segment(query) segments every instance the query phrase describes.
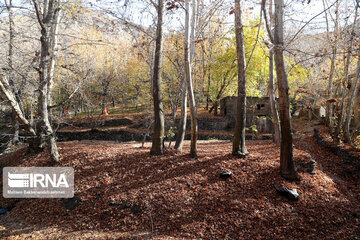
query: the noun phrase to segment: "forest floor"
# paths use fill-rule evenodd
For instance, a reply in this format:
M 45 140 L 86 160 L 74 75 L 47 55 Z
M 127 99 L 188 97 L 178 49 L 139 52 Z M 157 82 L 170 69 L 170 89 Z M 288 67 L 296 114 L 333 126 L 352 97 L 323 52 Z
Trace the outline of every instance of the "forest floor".
M 247 159 L 238 159 L 230 154 L 232 145 L 230 141 L 199 141 L 198 152 L 198 159 L 189 158 L 189 141 L 186 142 L 183 155 L 170 149 L 162 156 L 153 156 L 149 155 L 150 143 L 146 143 L 144 148 L 137 142 L 120 143 L 99 141 L 75 141 L 58 143 L 62 162 L 53 166 L 72 166 L 75 170 L 75 196 L 81 200 L 73 202 L 75 210 L 66 209 L 62 199 L 23 199 L 16 204 L 12 211 L 0 216 L 0 237 L 10 239 L 190 239 L 360 239 L 360 199 L 359 176 L 342 167 L 342 160 L 317 144 L 312 134 L 312 126 L 300 126 L 294 137 L 294 157 L 301 181 L 292 183 L 284 181 L 279 174 L 279 149 L 269 140 L 248 141 L 247 145 L 251 156 Z M 24 148 L 1 160 L 9 166 L 49 166 L 49 157 L 46 152 L 35 155 L 24 155 Z M 273 186 L 275 182 L 281 187 L 296 188 L 300 195 L 299 200 L 292 202 L 277 194 Z M 316 175 L 307 174 L 306 166 L 310 159 L 317 160 Z M 220 170 L 230 170 L 234 174 L 226 181 L 221 180 L 218 175 Z M 1 197 L 0 201 L 4 207 L 11 205 L 15 200 Z

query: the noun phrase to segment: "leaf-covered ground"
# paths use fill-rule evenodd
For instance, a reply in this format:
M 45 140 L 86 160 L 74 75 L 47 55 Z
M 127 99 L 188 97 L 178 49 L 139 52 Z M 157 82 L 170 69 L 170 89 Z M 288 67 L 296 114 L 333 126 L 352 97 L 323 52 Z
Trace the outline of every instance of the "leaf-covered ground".
M 106 239 L 110 238 L 127 239 L 144 239 L 148 238 L 163 239 L 349 239 L 358 239 L 360 235 L 360 192 L 358 176 L 342 167 L 342 160 L 317 145 L 313 137 L 298 134 L 294 141 L 295 146 L 294 157 L 302 180 L 296 183 L 288 183 L 279 176 L 279 149 L 270 141 L 248 141 L 248 149 L 252 155 L 247 159 L 239 159 L 231 155 L 231 141 L 199 141 L 199 159 L 191 159 L 188 155 L 169 151 L 164 156 L 149 156 L 150 142 L 142 149 L 140 143 L 122 143 L 91 141 L 69 142 L 58 143 L 62 160 L 60 164 L 52 166 L 72 166 L 75 170 L 75 194 L 82 200 L 75 210 L 66 210 L 61 199 L 24 199 L 17 203 L 12 211 L 0 217 L 0 236 L 12 239 L 23 238 L 48 239 Z M 11 157 L 3 160 L 14 166 L 49 166 L 49 156 L 45 153 L 24 157 L 21 150 Z M 276 193 L 273 186 L 274 182 L 283 187 L 296 188 L 300 195 L 299 201 L 291 202 Z M 316 176 L 306 172 L 306 163 L 312 158 L 317 161 Z M 219 178 L 219 170 L 229 170 L 233 172 L 233 176 L 225 182 Z M 0 199 L 4 206 L 11 204 L 13 199 Z M 188 141 L 183 152 L 189 152 Z

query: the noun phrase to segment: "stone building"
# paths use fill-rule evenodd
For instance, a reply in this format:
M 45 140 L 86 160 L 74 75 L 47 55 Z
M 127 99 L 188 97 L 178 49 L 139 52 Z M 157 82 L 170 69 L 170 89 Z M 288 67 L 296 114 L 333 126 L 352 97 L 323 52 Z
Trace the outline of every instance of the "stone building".
M 246 127 L 250 127 L 256 125 L 259 132 L 266 133 L 271 133 L 273 129 L 273 125 L 271 121 L 271 114 L 270 101 L 269 97 L 261 97 L 263 98 L 255 97 L 247 97 L 246 123 Z M 237 97 L 235 96 L 224 97 L 220 102 L 220 112 L 222 116 L 225 116 L 230 126 L 235 123 L 236 113 Z
M 360 128 L 360 90 L 359 88 L 357 95 L 357 97 L 354 103 L 354 126 L 357 130 L 358 129 Z

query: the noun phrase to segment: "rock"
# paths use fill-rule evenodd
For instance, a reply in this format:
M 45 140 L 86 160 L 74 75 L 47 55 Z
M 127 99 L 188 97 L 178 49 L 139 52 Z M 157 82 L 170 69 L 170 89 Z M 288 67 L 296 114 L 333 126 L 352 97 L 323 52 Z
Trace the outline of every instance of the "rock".
M 231 177 L 232 173 L 231 171 L 221 171 L 220 173 L 220 177 L 222 180 L 226 180 Z
M 130 208 L 130 206 L 126 204 L 118 204 L 119 209 L 122 210 L 129 208 Z
M 142 213 L 142 211 L 141 207 L 137 205 L 134 205 L 130 207 L 132 213 L 134 214 L 138 214 Z
M 316 165 L 316 161 L 312 159 L 307 163 L 308 167 L 307 172 L 311 174 L 311 175 L 315 175 L 316 174 L 314 170 L 315 170 Z
M 81 199 L 79 197 L 75 196 L 72 198 L 66 199 L 62 199 L 62 204 L 65 208 L 69 210 L 73 210 L 76 209 L 81 202 Z
M 292 201 L 297 201 L 299 197 L 299 194 L 298 194 L 296 189 L 290 189 L 286 188 L 282 189 L 280 188 L 275 184 L 274 183 L 274 187 L 279 195 L 285 196 L 286 198 Z
M 11 211 L 16 205 L 17 203 L 21 201 L 21 199 L 16 199 L 15 201 L 11 203 L 8 207 L 4 208 L 3 209 L 1 202 L 0 205 L 0 215 L 4 214 Z
M 0 210 L 0 215 L 2 215 L 8 212 L 8 209 L 7 208 L 3 208 L 1 209 Z
M 111 202 L 110 201 L 109 206 L 116 206 L 121 210 L 128 209 L 126 208 L 130 208 L 133 207 L 127 204 L 124 204 L 116 202 Z

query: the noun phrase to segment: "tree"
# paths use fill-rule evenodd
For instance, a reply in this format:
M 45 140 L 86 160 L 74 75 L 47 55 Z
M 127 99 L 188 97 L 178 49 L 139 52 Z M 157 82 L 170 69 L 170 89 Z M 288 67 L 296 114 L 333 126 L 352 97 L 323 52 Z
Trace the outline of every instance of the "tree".
M 268 87 L 270 103 L 271 110 L 272 116 L 272 120 L 274 128 L 273 140 L 278 147 L 280 144 L 280 129 L 279 122 L 278 109 L 277 109 L 275 93 L 274 88 L 274 51 L 272 47 L 269 51 L 269 83 Z M 272 0 L 270 0 L 269 5 L 270 24 L 270 28 L 272 28 L 273 22 L 273 7 Z M 264 7 L 263 5 L 263 9 L 264 11 Z
M 8 52 L 8 67 L 9 75 L 8 73 L 9 78 L 8 81 L 12 91 L 18 103 L 19 101 L 20 103 L 20 90 L 16 90 L 14 79 L 15 76 L 14 71 L 13 57 L 14 57 L 13 51 L 14 45 L 15 36 L 14 21 L 13 4 L 12 0 L 6 1 L 8 0 L 5 0 L 5 4 L 8 12 L 9 26 L 9 42 L 8 47 L 9 45 Z M 16 114 L 14 111 L 12 115 L 13 134 L 12 143 L 16 145 L 19 141 L 19 124 L 16 118 Z
M 327 93 L 329 99 L 332 98 L 333 94 L 334 79 L 336 67 L 336 61 L 338 49 L 337 49 L 339 34 L 339 16 L 340 14 L 339 9 L 341 1 L 342 0 L 338 0 L 336 3 L 336 7 L 335 14 L 336 15 L 334 25 L 334 38 L 331 42 L 330 40 L 329 33 L 330 33 L 327 13 L 325 10 L 326 23 L 328 35 L 328 41 L 333 43 L 332 44 L 331 49 L 332 50 L 331 61 L 330 71 L 329 78 Z M 333 103 L 330 101 L 327 102 L 326 111 L 327 115 L 326 116 L 326 121 L 327 125 L 331 128 L 333 127 Z M 323 0 L 324 9 L 325 7 L 325 0 Z
M 353 111 L 355 100 L 357 97 L 359 85 L 360 69 L 360 47 L 357 52 L 358 52 L 358 59 L 356 71 L 356 75 L 350 89 L 351 94 L 350 98 L 349 103 L 345 125 L 344 133 L 345 137 L 345 141 L 351 145 L 353 145 L 353 143 L 351 135 L 350 125 L 352 118 Z M 360 6 L 360 1 L 358 0 L 356 2 L 356 15 L 354 16 L 357 16 L 358 9 Z M 353 28 L 351 33 L 349 34 L 355 34 L 354 33 L 354 28 Z M 353 26 L 355 26 L 357 22 L 355 22 Z M 354 36 L 353 35 L 350 37 L 352 38 Z
M 232 153 L 233 155 L 244 158 L 248 154 L 245 143 L 245 138 L 246 116 L 246 73 L 245 54 L 244 41 L 243 30 L 243 26 L 241 20 L 241 11 L 240 0 L 235 0 L 235 23 L 236 39 L 236 43 L 238 66 L 238 92 L 237 105 L 236 120 L 234 134 Z
M 343 85 L 342 94 L 341 99 L 342 97 L 341 106 L 340 117 L 337 124 L 334 136 L 334 140 L 335 142 L 339 142 L 340 138 L 340 133 L 344 126 L 345 122 L 347 118 L 346 116 L 347 110 L 346 112 L 347 103 L 346 99 L 348 94 L 349 76 L 349 70 L 351 61 L 351 55 L 353 47 L 355 31 L 356 23 L 357 23 L 358 11 L 358 6 L 356 6 L 354 20 L 350 33 L 349 45 L 347 49 L 345 68 L 344 74 L 345 80 L 344 84 L 341 85 Z M 349 130 L 349 128 L 345 127 L 347 141 L 348 140 L 350 140 L 349 135 L 350 137 L 349 131 L 346 131 L 347 130 Z
M 161 82 L 162 53 L 163 29 L 164 0 L 158 0 L 157 4 L 154 3 L 157 10 L 157 20 L 156 41 L 153 72 L 152 87 L 153 98 L 154 110 L 154 119 L 155 117 L 154 125 L 154 129 L 152 139 L 152 147 L 150 153 L 155 155 L 159 155 L 163 153 L 163 149 L 164 127 L 164 115 L 162 103 Z
M 191 55 L 192 49 L 192 44 L 194 44 L 194 41 L 189 41 L 191 40 L 190 35 L 195 36 L 190 32 L 195 31 L 195 19 L 196 5 L 195 0 L 192 1 L 193 8 L 192 11 L 193 11 L 192 24 L 190 25 L 191 20 L 190 15 L 190 0 L 185 0 L 185 34 L 184 47 L 185 69 L 185 73 L 186 83 L 188 90 L 189 104 L 190 108 L 191 124 L 191 139 L 190 156 L 196 159 L 197 155 L 197 137 L 198 131 L 197 120 L 197 116 L 195 102 L 195 98 L 193 89 L 192 74 L 192 65 L 191 61 L 192 57 Z
M 234 45 L 236 49 L 236 42 L 230 40 L 231 45 L 225 49 L 225 52 L 216 57 L 214 62 L 211 64 L 211 68 L 209 72 L 211 71 L 211 75 L 213 79 L 211 83 L 208 87 L 208 98 L 213 104 L 209 111 L 210 112 L 214 111 L 214 115 L 216 116 L 218 112 L 219 103 L 221 99 L 225 96 L 230 95 L 234 95 L 236 87 L 236 83 L 235 78 L 236 80 L 237 72 L 236 52 L 234 49 Z M 222 49 L 222 46 L 218 46 L 219 49 Z M 227 44 L 224 41 L 223 44 Z
M 61 12 L 60 2 L 59 0 L 58 7 L 55 11 L 52 24 L 50 28 L 50 58 L 49 63 L 50 61 L 49 74 L 47 84 L 48 91 L 47 92 L 47 96 L 46 94 L 48 105 L 51 106 L 52 104 L 52 92 L 54 83 L 54 79 L 55 69 L 56 58 L 58 51 L 57 47 L 58 45 L 58 33 L 59 29 Z
M 218 41 L 212 43 L 212 47 L 216 49 L 210 63 L 208 72 L 211 73 L 211 81 L 208 82 L 208 92 L 206 95 L 213 105 L 210 109 L 210 111 L 215 109 L 215 113 L 221 99 L 226 96 L 237 95 L 237 78 L 238 74 L 237 63 L 236 35 L 234 30 L 234 35 L 230 37 L 219 37 Z M 246 96 L 262 97 L 267 95 L 267 83 L 265 80 L 268 74 L 268 62 L 264 43 L 257 40 L 265 38 L 265 34 L 258 20 L 242 19 L 243 25 L 248 26 L 243 29 L 243 35 L 247 37 L 244 39 L 246 67 L 246 77 L 247 81 Z
M 353 141 L 351 135 L 350 125 L 352 117 L 354 106 L 355 100 L 357 97 L 359 87 L 360 77 L 360 58 L 359 56 L 358 58 L 356 73 L 356 76 L 354 77 L 354 81 L 352 84 L 350 91 L 351 91 L 350 102 L 348 108 L 347 117 L 345 125 L 345 139 L 348 144 L 353 145 Z M 359 48 L 358 53 L 360 57 L 360 50 Z
M 187 114 L 187 85 L 186 80 L 183 76 L 182 83 L 182 90 L 181 95 L 182 99 L 181 106 L 181 112 L 180 121 L 178 126 L 178 130 L 176 134 L 176 140 L 174 148 L 178 151 L 181 152 L 183 147 L 186 130 Z
M 49 87 L 53 70 L 55 58 L 54 60 L 55 54 L 54 52 L 56 48 L 54 33 L 55 35 L 58 23 L 57 16 L 61 10 L 60 1 L 52 0 L 44 1 L 41 10 L 36 0 L 32 0 L 36 13 L 37 19 L 41 29 L 41 36 L 40 40 L 41 44 L 40 58 L 39 73 L 39 86 L 38 109 L 40 120 L 40 127 L 38 135 L 39 139 L 39 147 L 41 147 L 46 141 L 49 149 L 52 161 L 58 162 L 60 157 L 57 148 L 55 135 L 50 122 L 50 117 L 48 109 L 48 100 L 51 96 L 51 90 Z
M 20 107 L 19 103 L 11 90 L 11 86 L 9 85 L 8 81 L 5 76 L 0 73 L 0 89 L 3 94 L 8 101 L 10 106 L 11 107 L 13 112 L 15 113 L 17 120 L 25 130 L 27 134 L 30 138 L 29 139 L 29 146 L 31 149 L 33 140 L 36 136 L 36 133 L 31 124 L 26 118 L 23 113 Z
M 192 13 L 190 17 L 190 13 L 187 17 L 192 18 L 189 22 L 190 27 L 186 25 L 184 26 L 190 28 L 190 40 L 189 45 L 190 51 L 191 79 L 193 92 L 197 91 L 199 94 L 188 93 L 188 88 L 187 79 L 185 73 L 184 82 L 182 85 L 182 99 L 180 124 L 178 128 L 177 137 L 177 141 L 175 147 L 178 151 L 181 151 L 185 134 L 187 112 L 186 108 L 187 102 L 187 94 L 194 94 L 195 104 L 194 102 L 195 107 L 191 118 L 192 126 L 192 149 L 197 148 L 195 143 L 197 132 L 197 127 L 194 127 L 197 111 L 201 103 L 204 92 L 204 87 L 205 77 L 208 76 L 209 83 L 208 86 L 209 88 L 211 76 L 210 71 L 210 62 L 212 59 L 212 54 L 214 51 L 214 40 L 215 36 L 218 36 L 218 29 L 214 29 L 213 25 L 218 26 L 222 25 L 218 18 L 214 22 L 213 17 L 223 3 L 223 0 L 220 1 L 207 2 L 203 1 L 192 1 Z M 194 61 L 197 50 L 200 50 L 201 60 L 197 59 Z M 173 1 L 174 5 L 177 2 L 176 7 L 177 9 L 182 1 Z M 201 49 L 196 49 L 197 43 L 201 43 Z M 190 111 L 192 111 L 192 103 L 190 98 Z M 207 34 L 204 30 L 210 27 Z M 207 93 L 207 104 L 210 96 Z M 196 133 L 194 133 L 194 129 L 196 129 Z
M 42 2 L 40 7 L 37 1 L 33 0 L 32 2 L 35 9 L 37 20 L 40 26 L 41 32 L 40 42 L 41 46 L 40 57 L 40 64 L 38 70 L 39 75 L 38 100 L 39 127 L 36 133 L 32 125 L 32 123 L 27 120 L 22 111 L 20 105 L 20 100 L 12 90 L 11 84 L 3 75 L 1 79 L 0 84 L 1 90 L 9 102 L 12 109 L 15 114 L 17 119 L 30 137 L 29 140 L 29 149 L 33 151 L 42 150 L 47 142 L 52 161 L 57 162 L 59 161 L 59 155 L 56 143 L 55 135 L 50 122 L 50 117 L 48 109 L 48 97 L 52 97 L 48 87 L 52 71 L 55 65 L 55 58 L 54 52 L 56 48 L 56 43 L 54 34 L 56 34 L 56 29 L 59 22 L 57 19 L 57 15 L 61 9 L 60 5 L 60 1 L 52 0 Z
M 182 34 L 174 34 L 172 40 L 173 38 L 172 44 L 174 48 L 171 52 L 167 57 L 172 64 L 171 64 L 178 75 L 178 78 L 181 79 L 181 85 L 179 89 L 181 96 L 181 114 L 179 123 L 177 129 L 176 136 L 176 140 L 174 148 L 177 151 L 182 152 L 186 132 L 187 112 L 187 97 L 188 93 L 187 89 L 186 80 L 184 72 L 184 67 L 183 54 L 182 49 L 183 43 L 180 38 L 182 38 Z M 176 102 L 175 104 L 177 104 L 177 100 Z M 174 121 L 175 123 L 175 116 Z
M 293 158 L 293 144 L 290 114 L 289 89 L 284 58 L 283 54 L 284 50 L 283 30 L 284 28 L 283 14 L 284 2 L 283 0 L 274 0 L 275 4 L 275 26 L 273 39 L 274 49 L 274 57 L 276 69 L 278 87 L 279 91 L 279 107 L 280 115 L 281 137 L 280 160 L 280 172 L 282 176 L 286 179 L 291 180 L 298 180 L 299 176 L 296 171 Z

